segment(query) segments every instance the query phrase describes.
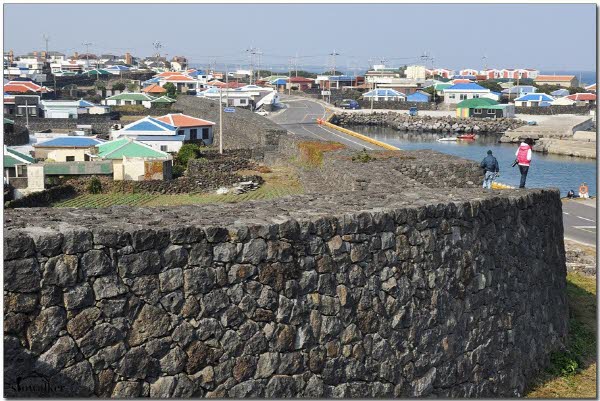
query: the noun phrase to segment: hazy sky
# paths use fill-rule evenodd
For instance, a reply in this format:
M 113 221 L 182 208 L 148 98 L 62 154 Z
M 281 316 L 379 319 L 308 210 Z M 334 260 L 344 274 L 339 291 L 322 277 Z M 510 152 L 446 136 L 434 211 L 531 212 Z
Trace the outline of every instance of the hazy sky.
M 337 51 L 336 65 L 344 71 L 353 66 L 365 68 L 375 60 L 386 59 L 389 66 L 418 63 L 423 52 L 430 52 L 435 67 L 464 68 L 484 68 L 483 55 L 489 67 L 529 67 L 547 70 L 596 70 L 596 4 L 536 4 L 374 4 L 257 4 L 126 4 L 4 4 L 4 50 L 13 49 L 17 54 L 44 49 L 43 33 L 50 35 L 49 48 L 69 54 L 85 51 L 84 42 L 92 43 L 89 52 L 122 54 L 128 51 L 137 56 L 151 56 L 154 52 L 152 43 L 157 40 L 164 44 L 160 54 L 187 56 L 191 63 L 205 64 L 213 61 L 243 67 L 249 63 L 248 48 L 260 48 L 262 67 L 287 69 L 290 58 L 298 54 L 299 69 L 302 65 L 325 66 L 332 63 L 331 52 Z

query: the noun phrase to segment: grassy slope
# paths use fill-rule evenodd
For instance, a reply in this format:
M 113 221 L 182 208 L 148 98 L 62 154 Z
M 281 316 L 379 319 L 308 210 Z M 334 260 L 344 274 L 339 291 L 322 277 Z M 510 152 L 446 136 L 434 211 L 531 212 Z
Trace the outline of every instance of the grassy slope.
M 597 328 L 596 311 L 597 307 L 596 294 L 596 279 L 575 273 L 569 273 L 567 277 L 567 288 L 570 311 L 570 332 L 569 337 L 570 343 L 567 351 L 555 355 L 551 366 L 540 376 L 526 396 L 530 398 L 596 398 L 597 394 L 596 375 L 596 365 L 597 355 L 596 348 Z

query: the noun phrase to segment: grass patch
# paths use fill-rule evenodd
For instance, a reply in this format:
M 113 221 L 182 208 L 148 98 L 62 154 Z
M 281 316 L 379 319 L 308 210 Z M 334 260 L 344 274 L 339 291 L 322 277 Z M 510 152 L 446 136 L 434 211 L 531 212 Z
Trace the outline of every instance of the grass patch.
M 119 205 L 138 206 L 166 206 L 219 203 L 234 203 L 252 200 L 264 200 L 273 199 L 289 195 L 299 194 L 303 192 L 302 187 L 290 169 L 285 167 L 272 167 L 269 173 L 259 173 L 253 170 L 247 170 L 239 171 L 238 174 L 245 175 L 259 174 L 265 179 L 265 183 L 255 191 L 251 191 L 240 195 L 231 194 L 219 195 L 213 192 L 207 193 L 191 194 L 169 195 L 142 193 L 130 193 L 88 194 L 54 203 L 53 207 L 99 208 Z
M 308 141 L 298 143 L 298 147 L 300 151 L 300 159 L 299 161 L 313 167 L 318 167 L 322 165 L 323 159 L 323 155 L 325 152 L 337 150 L 345 148 L 346 146 L 340 143 L 336 142 Z
M 597 303 L 596 298 L 596 279 L 576 273 L 568 273 L 567 278 L 567 293 L 570 311 L 570 319 L 569 344 L 565 351 L 554 353 L 551 357 L 551 363 L 547 370 L 540 375 L 527 394 L 527 398 L 596 398 L 597 391 L 596 380 L 596 337 L 597 333 L 596 316 Z

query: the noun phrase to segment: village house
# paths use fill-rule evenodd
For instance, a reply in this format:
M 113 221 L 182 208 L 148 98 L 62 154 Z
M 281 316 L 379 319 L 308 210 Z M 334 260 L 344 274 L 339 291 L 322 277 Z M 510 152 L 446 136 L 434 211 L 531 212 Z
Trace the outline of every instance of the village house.
M 593 84 L 585 87 L 584 89 L 589 92 L 596 93 L 596 83 Z
M 188 62 L 186 58 L 182 56 L 175 56 L 171 61 L 171 69 L 175 71 L 182 71 L 186 70 L 188 66 Z
M 290 80 L 288 84 L 287 82 L 286 89 L 294 89 L 304 91 L 313 87 L 315 82 L 314 79 L 307 78 L 301 77 L 292 77 L 288 79 Z
M 27 166 L 33 163 L 37 163 L 35 159 L 29 155 L 14 150 L 4 145 L 3 161 L 4 169 L 4 183 L 9 184 L 13 178 L 27 178 Z
M 597 100 L 596 94 L 590 93 L 576 93 L 565 97 L 571 100 L 572 100 L 577 103 L 575 104 L 582 105 L 590 105 L 596 104 L 596 98 Z
M 452 76 L 454 75 L 454 70 L 443 68 L 438 68 L 434 69 L 428 69 L 427 72 L 427 76 L 434 77 L 438 76 L 444 78 L 448 79 Z
M 474 99 L 469 99 L 459 102 L 456 107 L 456 117 L 463 118 L 512 118 L 515 114 L 515 106 L 511 104 L 500 104 L 496 101 L 488 98 L 472 98 Z
M 49 93 L 51 90 L 44 86 L 39 85 L 32 81 L 26 80 L 13 80 L 4 84 L 3 89 L 4 93 L 11 94 L 26 94 L 28 93 L 41 95 Z
M 406 100 L 406 96 L 404 93 L 397 91 L 393 89 L 375 89 L 365 93 L 361 96 L 366 100 L 381 101 L 402 101 Z
M 124 137 L 130 138 L 150 146 L 155 149 L 164 152 L 170 152 L 174 153 L 178 152 L 186 138 L 185 129 L 180 130 L 175 126 L 164 122 L 154 117 L 149 116 L 126 125 L 120 129 L 111 131 L 111 139 L 117 139 Z
M 123 93 L 109 97 L 104 100 L 104 104 L 108 106 L 116 106 L 137 105 L 141 105 L 147 108 L 151 108 L 156 107 L 162 104 L 164 105 L 172 103 L 176 101 L 165 96 L 157 98 L 149 95 L 145 93 L 129 92 L 123 92 Z
M 555 98 L 558 98 L 567 96 L 570 94 L 569 90 L 565 89 L 558 89 L 549 93 L 549 94 Z
M 172 157 L 168 153 L 157 150 L 148 145 L 130 138 L 122 138 L 106 142 L 96 146 L 93 152 L 93 160 L 108 160 L 112 161 L 112 165 L 113 179 L 117 181 L 126 180 L 140 181 L 145 180 L 168 180 L 172 178 Z
M 39 115 L 40 96 L 36 95 L 14 95 L 4 94 L 4 107 L 3 111 L 5 116 L 31 117 L 35 117 Z
M 147 94 L 152 95 L 156 95 L 160 96 L 167 93 L 167 92 L 164 88 L 159 85 L 155 83 L 153 83 L 141 89 L 141 92 Z
M 400 74 L 399 70 L 395 69 L 385 68 L 385 66 L 374 66 L 374 69 L 367 71 L 364 75 L 364 82 L 371 86 L 376 85 L 387 83 L 391 83 L 394 78 L 400 78 Z
M 490 68 L 486 68 L 488 69 L 481 70 L 479 75 L 482 75 L 486 77 L 486 79 L 496 79 L 501 78 L 501 70 Z
M 55 162 L 90 161 L 91 148 L 104 142 L 94 137 L 80 136 L 61 136 L 49 140 L 34 144 L 34 155 L 36 159 L 47 159 Z
M 475 76 L 479 74 L 478 70 L 467 68 L 459 71 L 459 75 L 463 76 L 468 75 Z
M 177 128 L 177 134 L 185 136 L 185 141 L 197 141 L 201 140 L 205 145 L 211 145 L 213 142 L 213 130 L 214 122 L 197 118 L 180 113 L 176 114 L 169 114 L 155 118 L 158 120 L 168 124 Z
M 516 107 L 543 107 L 550 106 L 555 99 L 551 96 L 547 94 L 543 93 L 529 93 L 531 94 L 524 95 L 515 99 L 514 102 Z
M 538 75 L 534 81 L 536 85 L 556 85 L 567 88 L 572 87 L 577 87 L 579 84 L 577 78 L 573 75 Z
M 576 104 L 575 100 L 569 99 L 565 94 L 565 96 L 554 99 L 551 104 L 553 106 L 572 106 Z
M 461 83 L 449 87 L 443 90 L 444 98 L 444 102 L 450 104 L 457 104 L 464 100 L 476 98 L 480 98 L 485 97 L 490 98 L 499 97 L 494 95 L 490 90 L 479 85 L 474 83 Z
M 409 79 L 416 79 L 425 80 L 427 76 L 427 70 L 425 66 L 415 65 L 409 65 L 405 70 L 405 77 Z
M 405 97 L 407 102 L 422 103 L 427 103 L 431 101 L 431 97 L 432 97 L 429 93 L 421 91 L 417 91 L 417 92 L 411 94 Z

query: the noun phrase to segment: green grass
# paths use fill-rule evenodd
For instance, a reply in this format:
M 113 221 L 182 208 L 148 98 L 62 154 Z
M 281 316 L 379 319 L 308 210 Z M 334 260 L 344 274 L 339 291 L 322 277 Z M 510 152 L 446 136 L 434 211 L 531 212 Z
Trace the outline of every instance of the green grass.
M 596 282 L 594 278 L 575 273 L 568 273 L 567 278 L 567 293 L 570 311 L 570 320 L 569 343 L 566 351 L 554 353 L 551 357 L 551 363 L 547 370 L 536 381 L 526 396 L 530 398 L 596 398 L 597 391 L 596 378 L 596 338 L 597 334 L 596 315 L 597 304 L 596 297 Z
M 218 195 L 213 191 L 209 193 L 170 195 L 139 193 L 132 194 L 122 193 L 100 194 L 96 195 L 90 194 L 82 195 L 55 203 L 51 206 L 57 207 L 98 208 L 118 205 L 141 206 L 165 206 L 220 203 L 233 203 L 251 200 L 268 200 L 290 195 L 303 193 L 302 187 L 287 168 L 278 168 L 274 167 L 270 173 L 260 173 L 266 182 L 256 190 L 239 195 L 231 194 Z M 256 171 L 239 172 L 245 174 L 257 174 Z

